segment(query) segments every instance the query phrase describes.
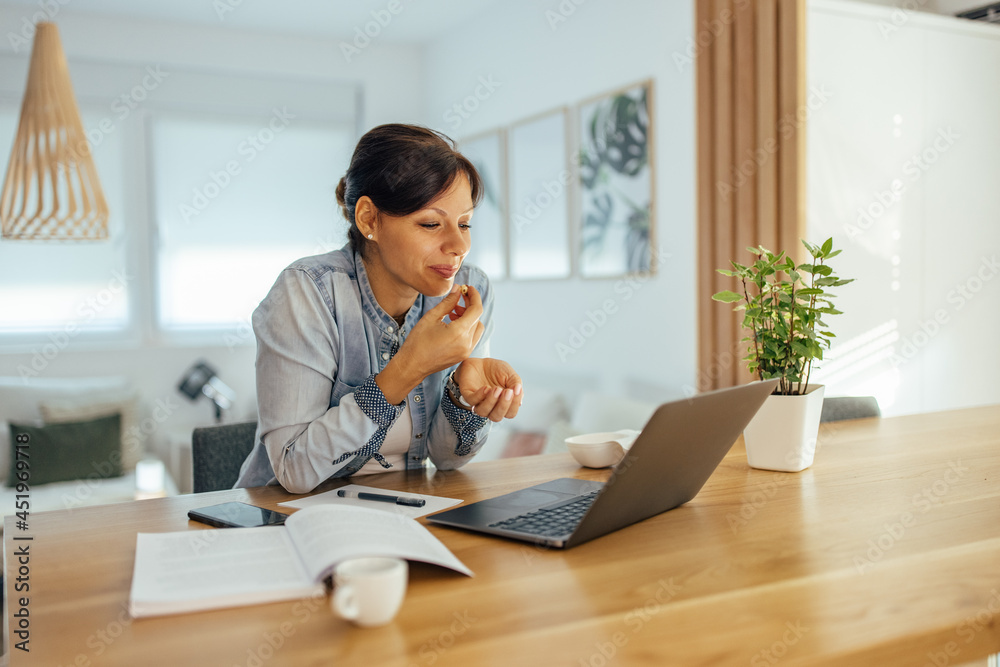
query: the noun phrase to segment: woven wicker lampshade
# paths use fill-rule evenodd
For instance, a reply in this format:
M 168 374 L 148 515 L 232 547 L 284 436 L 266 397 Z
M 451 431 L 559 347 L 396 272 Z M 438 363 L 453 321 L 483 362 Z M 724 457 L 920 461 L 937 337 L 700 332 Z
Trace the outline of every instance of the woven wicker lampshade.
M 108 238 L 108 210 L 81 121 L 57 27 L 51 23 L 42 22 L 37 25 L 26 88 L 17 130 L 0 199 L 0 218 L 3 239 L 44 240 L 99 240 Z

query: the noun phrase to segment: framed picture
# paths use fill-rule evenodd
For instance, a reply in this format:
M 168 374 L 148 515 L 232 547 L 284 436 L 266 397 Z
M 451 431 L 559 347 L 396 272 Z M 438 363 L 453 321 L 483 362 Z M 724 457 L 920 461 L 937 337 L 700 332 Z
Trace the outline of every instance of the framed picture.
M 509 131 L 508 154 L 510 193 L 509 229 L 510 249 L 510 276 L 515 279 L 567 278 L 571 271 L 569 209 L 572 180 L 567 151 L 567 108 L 561 108 L 512 125 Z
M 483 197 L 473 216 L 471 226 L 472 245 L 467 260 L 484 270 L 491 279 L 503 279 L 507 274 L 507 191 L 505 134 L 503 130 L 495 130 L 458 141 L 458 148 L 475 166 L 483 182 Z
M 651 118 L 652 81 L 648 80 L 578 104 L 578 151 L 579 227 L 578 264 L 580 276 L 599 278 L 654 271 L 653 188 L 653 139 Z

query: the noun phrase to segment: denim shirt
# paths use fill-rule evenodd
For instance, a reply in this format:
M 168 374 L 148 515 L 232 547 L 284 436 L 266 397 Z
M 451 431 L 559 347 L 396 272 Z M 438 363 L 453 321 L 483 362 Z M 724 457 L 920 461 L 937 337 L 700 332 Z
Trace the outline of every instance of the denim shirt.
M 279 484 L 292 493 L 307 493 L 330 477 L 345 477 L 358 471 L 370 459 L 383 462 L 378 450 L 394 420 L 408 404 L 412 419 L 410 443 L 405 459 L 407 469 L 424 467 L 428 457 L 438 469 L 454 469 L 466 464 L 487 440 L 489 420 L 455 406 L 445 394 L 445 380 L 457 366 L 429 375 L 398 405 L 390 405 L 374 381 L 419 320 L 444 298 L 418 295 L 401 328 L 376 302 L 361 257 L 346 246 L 339 250 L 298 260 L 284 270 L 251 317 L 257 343 L 256 371 L 258 423 L 254 448 L 243 464 L 235 488 Z M 455 284 L 471 284 L 482 294 L 484 333 L 471 356 L 486 357 L 492 330 L 493 295 L 485 273 L 473 265 L 463 265 L 456 275 Z

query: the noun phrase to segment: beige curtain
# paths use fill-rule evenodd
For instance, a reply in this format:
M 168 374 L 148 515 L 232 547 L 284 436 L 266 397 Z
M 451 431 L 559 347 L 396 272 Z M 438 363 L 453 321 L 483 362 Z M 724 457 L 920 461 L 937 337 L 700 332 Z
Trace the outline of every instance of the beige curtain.
M 696 0 L 695 50 L 697 84 L 699 377 L 698 391 L 741 384 L 752 379 L 743 362 L 741 314 L 732 312 L 732 305 L 713 302 L 710 295 L 722 289 L 736 289 L 736 280 L 717 274 L 716 268 L 729 268 L 730 259 L 746 264 L 754 257 L 744 248 L 761 244 L 774 251 L 784 250 L 800 261 L 805 224 L 805 178 L 804 165 L 806 101 L 805 78 L 805 0 Z

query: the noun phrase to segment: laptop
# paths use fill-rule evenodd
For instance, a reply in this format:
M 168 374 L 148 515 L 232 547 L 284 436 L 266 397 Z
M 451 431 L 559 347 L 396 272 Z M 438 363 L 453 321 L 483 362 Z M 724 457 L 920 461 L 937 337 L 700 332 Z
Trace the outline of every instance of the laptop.
M 569 548 L 677 507 L 692 499 L 701 489 L 757 411 L 778 384 L 778 380 L 769 380 L 703 393 L 689 398 L 666 403 L 658 407 L 623 458 L 614 468 L 607 482 L 560 478 L 498 497 L 469 504 L 428 516 L 428 522 L 559 548 Z

